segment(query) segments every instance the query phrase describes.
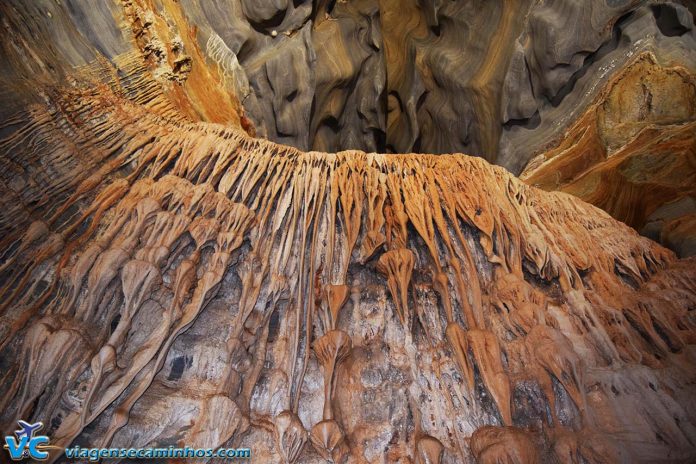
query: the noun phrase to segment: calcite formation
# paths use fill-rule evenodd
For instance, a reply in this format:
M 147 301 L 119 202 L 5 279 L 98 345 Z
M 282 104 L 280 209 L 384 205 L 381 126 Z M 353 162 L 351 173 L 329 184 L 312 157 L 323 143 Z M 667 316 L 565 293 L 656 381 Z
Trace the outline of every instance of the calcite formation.
M 403 0 L 299 1 L 220 1 L 205 5 L 185 0 L 180 4 L 189 22 L 199 29 L 199 42 L 228 77 L 260 135 L 303 149 L 330 151 L 355 148 L 370 151 L 441 153 L 464 152 L 485 157 L 519 174 L 532 154 L 558 134 L 559 125 L 571 125 L 610 75 L 629 64 L 631 55 L 651 50 L 668 60 L 694 68 L 696 59 L 691 3 L 630 0 L 476 1 Z M 155 17 L 170 8 L 151 6 Z
M 671 141 L 663 126 L 693 122 L 694 91 L 682 92 L 676 82 L 661 79 L 644 67 L 636 65 L 636 57 L 656 56 L 662 69 L 681 69 L 677 74 L 692 75 L 696 67 L 696 34 L 693 23 L 694 2 L 557 0 L 552 2 L 355 0 L 317 2 L 257 1 L 225 2 L 216 8 L 195 3 L 153 5 L 143 1 L 134 11 L 129 3 L 126 9 L 133 33 L 150 61 L 154 50 L 163 50 L 154 61 L 171 63 L 157 68 L 155 74 L 171 78 L 184 42 L 195 51 L 195 36 L 183 42 L 158 23 L 173 23 L 182 30 L 193 25 L 199 30 L 197 44 L 215 65 L 206 67 L 221 76 L 222 87 L 240 96 L 244 124 L 269 139 L 302 148 L 329 151 L 361 149 L 370 151 L 441 153 L 463 152 L 478 155 L 520 174 L 533 157 L 564 147 L 559 163 L 581 164 L 584 180 L 569 187 L 567 171 L 556 163 L 528 179 L 548 178 L 543 184 L 578 195 L 684 256 L 693 255 L 695 222 L 692 164 L 664 158 L 675 149 L 693 158 L 693 145 L 671 143 L 647 148 L 626 142 L 645 125 L 658 125 L 661 137 Z M 639 157 L 628 169 L 629 175 L 602 175 L 601 188 L 587 170 L 601 148 L 579 143 L 568 153 L 580 130 L 592 132 L 592 108 L 607 94 L 619 75 L 632 75 L 613 94 L 626 96 L 615 100 L 601 131 L 623 133 L 623 139 L 606 140 L 605 158 L 623 144 L 624 152 Z M 681 127 L 681 138 L 692 143 L 693 127 Z M 615 191 L 605 192 L 603 185 L 616 185 Z M 155 18 L 149 27 L 140 17 Z M 160 45 L 170 41 L 173 53 Z M 600 170 L 610 171 L 616 160 Z M 637 121 L 629 129 L 626 120 Z M 653 138 L 648 129 L 644 137 Z
M 667 193 L 645 190 L 653 202 L 685 201 L 693 146 L 692 107 L 675 105 L 693 97 L 691 71 L 640 52 L 622 72 L 600 77 L 596 89 L 574 101 L 593 99 L 562 141 L 544 122 L 575 95 L 562 81 L 585 85 L 585 52 L 643 20 L 663 32 L 655 52 L 692 39 L 687 8 L 674 4 L 635 2 L 403 2 L 338 1 L 132 2 L 109 3 L 10 2 L 0 5 L 4 32 L 0 71 L 0 347 L 0 428 L 10 434 L 18 420 L 42 421 L 54 447 L 247 447 L 254 462 L 311 463 L 691 462 L 696 459 L 696 320 L 696 258 L 682 258 L 573 194 L 542 191 L 581 183 L 583 172 L 627 173 L 660 179 L 683 174 L 686 180 Z M 497 108 L 506 101 L 517 132 L 528 112 L 539 112 L 538 140 L 530 136 L 528 156 L 543 151 L 526 170 L 526 183 L 481 158 L 457 155 L 306 151 L 253 136 L 256 132 L 284 142 L 332 150 L 362 139 L 371 148 L 416 149 L 457 150 L 447 131 L 419 136 L 424 113 L 432 125 L 471 124 L 470 146 L 512 157 L 500 143 L 507 129 L 482 130 L 486 124 L 500 124 Z M 446 93 L 405 98 L 406 89 L 418 88 L 418 73 L 426 73 L 432 84 L 460 78 L 459 99 L 444 105 Z M 668 153 L 677 161 L 661 169 L 615 166 L 640 160 L 640 150 Z M 497 88 L 510 64 L 525 64 L 533 99 L 512 84 Z M 450 72 L 465 62 L 446 50 L 470 45 L 478 50 L 465 74 Z M 411 116 L 371 110 L 387 87 L 388 101 Z M 623 41 L 587 61 L 589 67 L 622 54 Z M 483 29 L 488 17 L 497 19 L 479 42 L 458 39 Z M 630 206 L 634 228 L 655 212 Z M 275 137 L 257 115 L 274 115 Z M 549 172 L 561 175 L 562 185 L 547 186 Z M 365 44 L 348 55 L 349 39 Z M 562 23 L 564 11 L 584 21 Z

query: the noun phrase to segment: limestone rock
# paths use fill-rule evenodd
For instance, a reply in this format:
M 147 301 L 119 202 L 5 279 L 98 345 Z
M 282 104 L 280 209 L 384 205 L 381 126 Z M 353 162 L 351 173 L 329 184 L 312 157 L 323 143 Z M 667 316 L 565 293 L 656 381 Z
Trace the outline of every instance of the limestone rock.
M 10 435 L 19 420 L 42 421 L 54 447 L 246 447 L 263 462 L 624 462 L 696 459 L 695 364 L 696 260 L 682 258 L 578 197 L 586 198 L 637 228 L 655 223 L 665 244 L 686 244 L 694 223 L 689 205 L 694 130 L 690 102 L 692 74 L 682 59 L 690 57 L 693 27 L 685 7 L 663 2 L 554 0 L 549 2 L 191 1 L 69 3 L 41 0 L 0 4 L 5 35 L 0 53 L 0 430 Z M 390 149 L 440 152 L 464 149 L 522 167 L 530 154 L 543 153 L 525 172 L 526 183 L 481 158 L 458 154 L 381 154 L 358 151 L 306 151 L 253 136 L 254 132 L 300 147 Z M 654 45 L 654 55 L 637 50 L 626 62 L 627 50 L 639 43 Z M 591 71 L 610 63 L 615 71 L 591 80 Z M 586 183 L 591 173 L 606 173 L 608 182 Z M 521 135 L 538 122 L 537 131 L 523 144 Z M 548 178 L 560 172 L 561 186 Z

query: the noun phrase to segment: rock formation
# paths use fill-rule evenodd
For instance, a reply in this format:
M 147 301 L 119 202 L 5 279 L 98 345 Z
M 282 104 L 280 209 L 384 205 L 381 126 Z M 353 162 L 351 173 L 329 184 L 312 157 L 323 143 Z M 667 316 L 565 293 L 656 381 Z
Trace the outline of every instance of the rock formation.
M 573 91 L 591 85 L 586 69 L 627 54 L 637 28 L 677 58 L 692 56 L 693 26 L 686 7 L 630 1 L 474 2 L 267 1 L 195 2 L 184 0 L 56 3 L 48 1 L 2 3 L 0 143 L 0 428 L 9 434 L 19 419 L 43 422 L 53 446 L 114 447 L 248 447 L 257 462 L 302 463 L 688 462 L 696 459 L 696 320 L 696 258 L 683 259 L 576 196 L 590 200 L 637 228 L 651 223 L 660 207 L 675 238 L 692 223 L 672 224 L 668 201 L 683 201 L 693 192 L 693 106 L 676 104 L 693 99 L 691 70 L 662 62 L 651 52 L 635 54 L 623 70 L 600 77 L 592 91 Z M 529 183 L 573 193 L 542 191 L 481 158 L 458 155 L 307 151 L 255 137 L 255 133 L 303 148 L 376 148 L 440 152 L 466 149 L 522 167 L 541 150 L 524 174 Z M 565 105 L 576 105 L 582 115 L 568 118 L 566 138 L 550 128 Z M 539 124 L 526 146 L 515 139 L 537 117 Z M 650 165 L 647 153 L 670 154 L 670 163 Z M 650 21 L 662 36 L 634 26 L 637 20 Z M 635 193 L 623 194 L 615 179 L 624 179 Z M 590 59 L 588 49 L 612 43 Z M 683 174 L 682 184 L 659 187 Z
M 561 190 L 575 195 L 601 208 L 650 237 L 670 247 L 682 256 L 691 256 L 696 254 L 696 122 L 696 75 L 686 68 L 660 66 L 653 54 L 641 54 L 622 72 L 616 75 L 586 112 L 564 135 L 564 139 L 555 147 L 539 155 L 529 163 L 521 178 L 547 190 Z

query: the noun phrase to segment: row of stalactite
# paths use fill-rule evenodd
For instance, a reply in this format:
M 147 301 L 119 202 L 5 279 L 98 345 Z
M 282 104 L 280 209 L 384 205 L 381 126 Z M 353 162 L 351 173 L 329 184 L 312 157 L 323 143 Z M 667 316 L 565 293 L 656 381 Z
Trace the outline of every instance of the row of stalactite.
M 234 399 L 218 394 L 208 403 L 227 423 L 222 442 L 249 425 L 249 403 L 263 368 L 271 315 L 283 307 L 294 320 L 289 326 L 290 350 L 285 361 L 289 387 L 284 410 L 272 418 L 278 451 L 287 463 L 297 462 L 308 440 L 323 458 L 340 463 L 350 452 L 350 443 L 335 410 L 339 366 L 349 357 L 356 340 L 339 323 L 354 289 L 351 266 L 375 269 L 384 278 L 398 322 L 409 335 L 415 323 L 424 327 L 429 345 L 452 357 L 472 398 L 480 383 L 494 401 L 493 419 L 467 439 L 472 455 L 482 462 L 532 462 L 539 454 L 530 433 L 516 427 L 513 394 L 518 377 L 534 377 L 549 404 L 552 427 L 565 428 L 553 402 L 559 388 L 566 392 L 579 414 L 582 431 L 555 439 L 557 455 L 580 453 L 588 431 L 602 425 L 596 416 L 619 411 L 592 411 L 587 395 L 589 364 L 612 370 L 633 362 L 654 368 L 684 364 L 677 357 L 694 339 L 694 323 L 689 313 L 696 299 L 692 268 L 597 210 L 567 196 L 540 193 L 481 160 L 462 156 L 428 156 L 306 153 L 248 137 L 236 129 L 210 124 L 190 124 L 178 118 L 155 87 L 145 92 L 136 72 L 129 84 L 109 82 L 95 88 L 53 92 L 49 106 L 37 105 L 4 124 L 15 129 L 0 143 L 5 199 L 0 224 L 6 237 L 0 242 L 4 330 L 0 335 L 0 349 L 12 349 L 18 333 L 22 338 L 13 377 L 5 377 L 1 408 L 5 425 L 34 413 L 36 401 L 50 417 L 61 416 L 52 433 L 52 444 L 68 447 L 91 423 L 105 421 L 98 445 L 109 446 L 160 371 L 176 338 L 190 329 L 235 270 L 240 280 L 240 294 L 226 345 L 231 361 L 244 375 L 234 383 Z M 323 419 L 306 428 L 299 416 L 302 385 L 312 352 L 323 369 Z M 419 463 L 435 463 L 459 436 L 446 443 L 416 423 L 414 456 Z M 411 299 L 415 271 L 426 276 L 444 316 L 443 327 L 425 322 L 434 317 Z M 688 449 L 691 429 L 665 425 L 673 413 L 690 420 L 674 403 L 658 422 L 675 448 Z M 205 423 L 190 433 L 205 443 Z M 686 390 L 687 376 L 670 384 Z M 69 408 L 59 401 L 63 395 L 74 398 Z M 470 407 L 486 417 L 474 398 Z M 679 292 L 679 298 L 668 296 L 669 287 Z M 157 324 L 143 315 L 157 315 Z

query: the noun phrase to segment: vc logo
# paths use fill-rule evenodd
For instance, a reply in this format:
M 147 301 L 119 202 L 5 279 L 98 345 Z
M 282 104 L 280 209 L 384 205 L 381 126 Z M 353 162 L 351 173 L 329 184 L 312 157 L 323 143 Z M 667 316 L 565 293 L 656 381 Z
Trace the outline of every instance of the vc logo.
M 29 457 L 41 461 L 48 459 L 48 454 L 47 449 L 52 447 L 48 446 L 49 442 L 49 437 L 42 435 L 34 435 L 43 427 L 43 423 L 39 422 L 32 424 L 19 420 L 18 423 L 20 428 L 14 432 L 16 438 L 10 435 L 5 437 L 5 444 L 3 447 L 8 450 L 11 459 L 17 461 Z

